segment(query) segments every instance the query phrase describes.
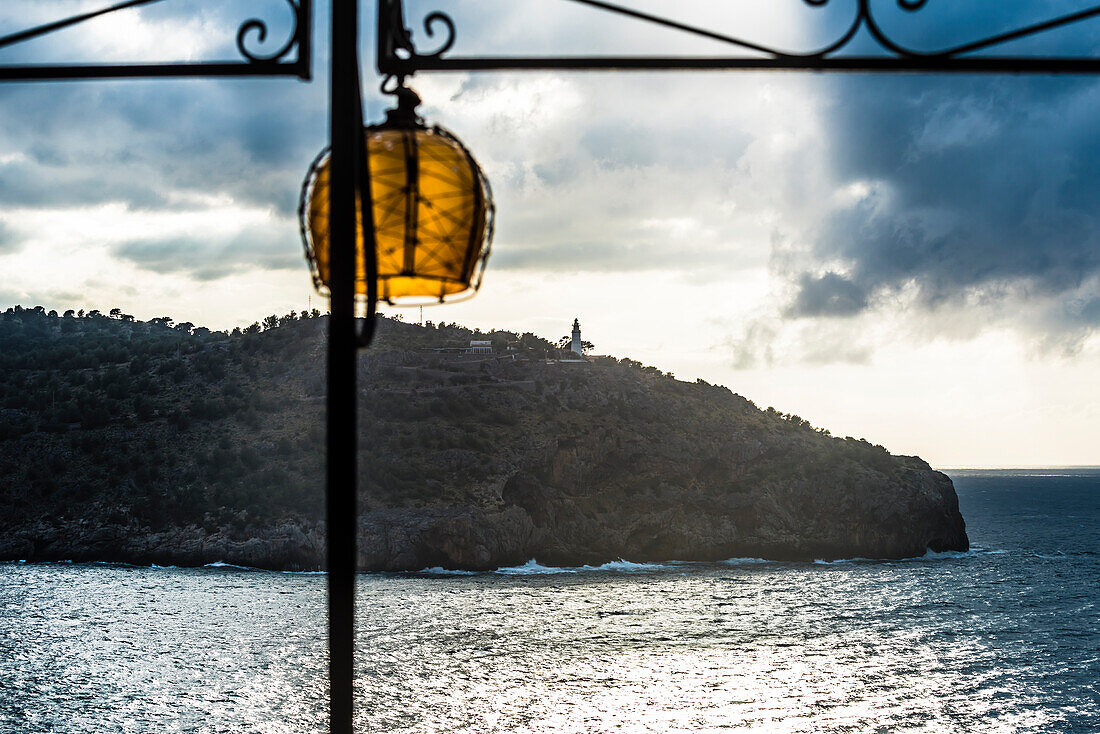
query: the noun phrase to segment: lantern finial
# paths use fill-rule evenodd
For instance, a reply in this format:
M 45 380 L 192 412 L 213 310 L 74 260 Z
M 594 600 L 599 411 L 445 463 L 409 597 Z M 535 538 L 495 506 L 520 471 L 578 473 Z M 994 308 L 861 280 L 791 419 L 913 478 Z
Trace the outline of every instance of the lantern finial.
M 397 98 L 397 106 L 393 109 L 387 111 L 385 125 L 387 126 L 404 128 L 425 126 L 422 119 L 417 113 L 416 109 L 422 101 L 418 94 L 410 88 L 401 84 L 392 92 Z

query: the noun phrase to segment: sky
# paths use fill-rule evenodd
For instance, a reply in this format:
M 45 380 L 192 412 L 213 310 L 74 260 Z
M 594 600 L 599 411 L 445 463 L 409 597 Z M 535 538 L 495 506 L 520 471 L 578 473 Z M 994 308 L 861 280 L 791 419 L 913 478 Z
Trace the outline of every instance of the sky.
M 1100 77 L 758 73 L 530 73 L 420 74 L 410 82 L 424 98 L 424 117 L 455 131 L 478 159 L 494 187 L 499 223 L 482 291 L 468 303 L 426 308 L 424 318 L 560 338 L 576 317 L 598 353 L 628 356 L 690 380 L 701 378 L 845 436 L 861 437 L 940 466 L 1100 465 Z M 313 83 L 285 79 L 13 84 L 0 86 L 0 306 L 121 309 L 144 319 L 162 315 L 222 329 L 325 303 L 312 289 L 298 234 L 296 210 L 301 179 L 327 137 L 327 3 L 317 8 Z M 419 20 L 437 8 L 451 13 L 459 29 L 453 54 L 724 54 L 732 49 L 558 0 L 407 1 L 407 16 L 417 44 L 431 48 Z M 169 0 L 1 51 L 0 63 L 234 59 L 237 28 L 254 15 L 270 21 L 270 43 L 280 43 L 291 23 L 286 0 Z M 855 0 L 812 7 L 801 0 L 689 0 L 675 4 L 623 0 L 625 4 L 795 51 L 825 46 L 851 20 Z M 1083 8 L 1088 2 L 1033 0 L 1005 3 L 933 0 L 913 13 L 875 0 L 882 25 L 907 46 L 934 50 Z M 101 4 L 76 0 L 8 0 L 0 9 L 0 35 Z M 1098 53 L 1100 19 L 1002 49 L 1006 53 Z M 373 18 L 365 11 L 362 43 L 367 120 L 379 120 L 387 104 L 373 68 Z M 861 35 L 851 50 L 875 51 Z

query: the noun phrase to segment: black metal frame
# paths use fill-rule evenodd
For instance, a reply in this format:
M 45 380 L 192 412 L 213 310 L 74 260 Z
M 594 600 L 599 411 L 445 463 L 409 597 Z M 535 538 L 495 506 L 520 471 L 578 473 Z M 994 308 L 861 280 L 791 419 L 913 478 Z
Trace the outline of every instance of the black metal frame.
M 736 47 L 747 54 L 732 56 L 574 56 L 552 57 L 446 57 L 456 38 L 455 22 L 444 12 L 434 11 L 423 19 L 423 29 L 430 38 L 442 27 L 446 35 L 434 50 L 421 53 L 412 41 L 412 33 L 405 24 L 402 0 L 378 0 L 377 67 L 382 74 L 403 77 L 419 71 L 451 72 L 521 70 L 797 70 L 863 72 L 923 72 L 1100 73 L 1100 56 L 1070 57 L 974 55 L 979 52 L 1100 16 L 1100 5 L 960 45 L 934 50 L 911 49 L 891 39 L 877 19 L 871 0 L 855 0 L 855 14 L 843 34 L 826 46 L 802 53 L 778 49 L 601 0 L 565 0 Z M 862 30 L 871 37 L 884 53 L 870 56 L 842 53 Z M 891 0 L 903 11 L 916 12 L 925 7 L 930 0 Z M 831 0 L 802 0 L 808 6 L 825 7 Z
M 330 207 L 331 265 L 326 454 L 326 523 L 329 606 L 330 732 L 351 734 L 353 717 L 354 584 L 357 567 L 357 354 L 369 340 L 373 321 L 369 316 L 362 333 L 355 313 L 356 199 L 362 204 L 365 241 L 373 241 L 373 211 L 364 141 L 358 53 L 358 0 L 332 0 L 330 104 L 331 194 Z M 826 47 L 803 53 L 783 51 L 600 0 L 568 1 L 734 46 L 746 55 L 725 57 L 605 57 L 445 57 L 455 41 L 455 24 L 447 14 L 432 11 L 422 22 L 429 38 L 442 26 L 447 35 L 433 52 L 418 52 L 404 18 L 402 0 L 378 0 L 377 71 L 401 79 L 419 71 L 588 70 L 788 70 L 897 72 L 1100 73 L 1100 57 L 1031 57 L 974 55 L 980 51 L 1100 16 L 1100 6 L 959 46 L 933 51 L 912 50 L 890 39 L 876 19 L 871 0 L 855 0 L 856 14 L 844 34 Z M 312 0 L 284 0 L 294 14 L 294 31 L 284 44 L 268 54 L 249 51 L 249 36 L 262 44 L 268 39 L 267 23 L 256 18 L 245 21 L 237 31 L 237 47 L 244 60 L 149 64 L 0 65 L 0 82 L 173 77 L 201 78 L 290 76 L 310 80 Z M 0 37 L 1 49 L 107 14 L 167 0 L 125 0 L 98 10 Z M 884 52 L 876 56 L 854 56 L 841 53 L 861 30 L 870 35 Z M 929 0 L 890 0 L 906 11 L 919 11 Z M 809 6 L 824 7 L 831 0 L 802 0 Z
M 244 61 L 228 61 L 98 64 L 0 65 L 0 81 L 44 81 L 165 77 L 212 77 L 291 76 L 306 80 L 311 79 L 311 44 L 312 0 L 284 0 L 293 14 L 294 26 L 290 37 L 272 53 L 250 51 L 248 38 L 252 33 L 261 45 L 267 40 L 268 28 L 265 20 L 254 18 L 244 21 L 237 31 L 236 45 Z M 0 49 L 45 36 L 96 18 L 128 9 L 166 2 L 168 0 L 127 0 L 102 8 L 0 37 Z

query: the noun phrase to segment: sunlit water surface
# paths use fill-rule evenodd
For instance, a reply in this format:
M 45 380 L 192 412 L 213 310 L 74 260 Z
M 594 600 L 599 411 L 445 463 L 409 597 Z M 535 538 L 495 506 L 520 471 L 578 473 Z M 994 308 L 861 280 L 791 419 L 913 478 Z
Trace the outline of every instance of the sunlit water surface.
M 831 731 L 1100 732 L 1100 521 L 1100 471 L 955 474 L 974 551 L 902 562 L 772 563 L 738 559 L 725 564 L 641 566 L 623 563 L 592 570 L 566 571 L 530 566 L 489 574 L 370 575 L 359 579 L 358 730 L 375 732 L 528 732 Z M 230 568 L 168 569 L 100 565 L 0 564 L 0 732 L 316 732 L 326 727 L 325 577 Z

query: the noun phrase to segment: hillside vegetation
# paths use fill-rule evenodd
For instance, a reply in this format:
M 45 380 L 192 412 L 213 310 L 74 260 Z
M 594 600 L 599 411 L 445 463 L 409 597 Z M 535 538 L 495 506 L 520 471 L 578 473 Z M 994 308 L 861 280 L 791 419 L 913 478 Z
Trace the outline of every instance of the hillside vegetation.
M 456 325 L 413 325 L 383 318 L 375 345 L 360 358 L 360 431 L 361 563 L 364 568 L 400 570 L 436 565 L 481 569 L 533 557 L 561 563 L 657 558 L 900 556 L 967 545 L 951 481 L 916 458 L 896 457 L 863 440 L 832 438 L 796 416 L 761 409 L 722 386 L 684 382 L 628 359 L 599 358 L 587 364 L 547 362 L 556 346 L 534 335 L 472 331 Z M 0 557 L 191 563 L 225 561 L 271 567 L 316 568 L 322 559 L 325 318 L 316 312 L 274 316 L 227 334 L 164 318 L 141 322 L 120 312 L 65 314 L 18 308 L 0 314 L 0 499 L 7 509 L 0 521 Z M 471 339 L 491 339 L 495 355 L 469 355 L 431 350 L 464 348 Z

